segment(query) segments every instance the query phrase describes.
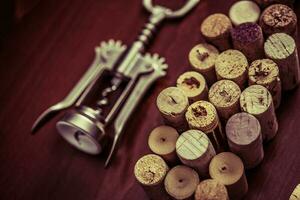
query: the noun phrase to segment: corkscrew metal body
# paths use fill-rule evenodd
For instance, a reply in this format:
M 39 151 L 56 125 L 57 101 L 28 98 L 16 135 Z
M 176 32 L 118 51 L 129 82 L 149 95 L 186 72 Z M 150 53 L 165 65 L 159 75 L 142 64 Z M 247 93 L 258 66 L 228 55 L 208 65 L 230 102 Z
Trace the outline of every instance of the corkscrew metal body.
M 165 63 L 165 59 L 157 55 L 143 54 L 145 47 L 150 41 L 157 26 L 166 18 L 176 18 L 181 17 L 188 13 L 201 0 L 188 0 L 186 4 L 179 10 L 173 11 L 165 7 L 157 5 L 153 5 L 151 0 L 144 0 L 143 5 L 151 14 L 149 21 L 136 41 L 128 48 L 119 41 L 111 40 L 107 42 L 103 42 L 95 48 L 95 59 L 88 70 L 65 98 L 60 102 L 52 106 L 42 113 L 35 122 L 32 128 L 33 133 L 53 116 L 62 110 L 72 107 L 56 125 L 58 131 L 65 140 L 81 151 L 91 154 L 99 154 L 102 150 L 107 138 L 107 132 L 112 129 L 113 135 L 113 140 L 110 152 L 105 164 L 107 166 L 113 154 L 120 136 L 124 131 L 125 125 L 144 94 L 153 82 L 166 75 L 167 64 Z M 96 102 L 92 100 L 97 98 Z

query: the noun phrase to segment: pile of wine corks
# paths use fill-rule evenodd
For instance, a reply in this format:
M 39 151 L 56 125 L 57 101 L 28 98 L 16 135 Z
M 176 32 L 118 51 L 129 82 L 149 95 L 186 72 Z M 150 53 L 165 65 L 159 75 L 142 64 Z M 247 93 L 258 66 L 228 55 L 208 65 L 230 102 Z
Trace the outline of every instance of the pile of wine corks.
M 288 6 L 294 2 L 288 0 L 239 1 L 233 5 L 227 15 L 221 13 L 217 13 L 207 16 L 200 25 L 200 32 L 205 41 L 195 45 L 190 51 L 187 58 L 191 67 L 179 76 L 174 84 L 162 90 L 157 97 L 156 105 L 164 121 L 163 125 L 157 127 L 150 132 L 148 140 L 148 145 L 152 153 L 144 156 L 137 161 L 134 171 L 137 180 L 143 187 L 151 199 L 182 199 L 215 200 L 242 199 L 248 191 L 248 185 L 245 171 L 256 167 L 264 160 L 264 143 L 271 142 L 275 139 L 278 131 L 278 124 L 275 111 L 280 105 L 282 92 L 295 89 L 300 81 L 300 74 L 297 47 L 295 42 L 297 17 L 292 8 Z

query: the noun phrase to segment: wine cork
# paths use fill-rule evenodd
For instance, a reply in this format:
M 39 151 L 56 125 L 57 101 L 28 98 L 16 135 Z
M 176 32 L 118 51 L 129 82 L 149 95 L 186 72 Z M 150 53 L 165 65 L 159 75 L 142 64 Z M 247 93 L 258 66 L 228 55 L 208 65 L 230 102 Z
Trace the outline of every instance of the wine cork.
M 264 44 L 264 48 L 266 56 L 274 61 L 278 65 L 280 73 L 280 77 L 282 84 L 282 90 L 290 90 L 295 88 L 299 84 L 300 80 L 299 60 L 298 59 L 297 47 L 293 38 L 288 35 L 284 33 L 277 33 L 270 36 Z
M 185 94 L 188 98 L 191 103 L 196 101 L 199 100 L 205 100 L 207 99 L 208 89 L 205 79 L 200 73 L 192 71 L 190 71 L 184 73 L 178 77 L 176 86 L 184 91 Z
M 195 200 L 229 200 L 228 193 L 226 188 L 223 184 L 216 180 L 212 179 L 208 179 L 201 182 L 200 183 L 197 187 L 195 194 Z
M 275 33 L 285 33 L 290 35 L 295 38 L 296 38 L 297 26 L 297 17 L 293 10 L 289 7 L 285 5 L 281 4 L 275 4 L 266 8 L 263 12 L 260 19 L 260 25 L 266 36 L 269 36 Z
M 215 64 L 215 68 L 218 80 L 225 79 L 231 80 L 238 84 L 241 89 L 245 87 L 247 79 L 247 73 L 248 63 L 247 59 L 244 55 L 244 54 L 237 50 L 233 50 L 231 49 L 223 52 L 219 55 L 217 59 Z
M 264 86 L 268 89 L 272 96 L 273 102 L 275 108 L 276 110 L 279 106 L 281 101 L 281 83 L 279 75 L 279 69 L 277 64 L 273 61 L 269 59 L 262 59 L 252 62 L 251 64 L 248 71 L 248 79 L 249 85 L 255 85 L 255 84 Z
M 272 4 L 284 4 L 289 6 L 292 7 L 294 3 L 294 0 L 255 0 L 258 5 L 263 8 L 264 8 Z
M 216 154 L 214 148 L 206 134 L 201 131 L 197 130 L 188 130 L 180 135 L 176 143 L 176 152 L 182 163 L 193 168 L 198 172 L 201 177 L 208 177 L 208 167 L 211 160 Z
M 219 152 L 223 150 L 226 146 L 226 143 L 225 134 L 223 134 L 220 122 L 215 107 L 210 102 L 204 101 L 197 101 L 189 106 L 187 111 L 186 114 L 186 119 L 190 128 L 200 130 L 204 132 L 209 138 L 213 145 L 216 151 Z
M 240 51 L 247 57 L 248 61 L 252 61 L 264 57 L 264 39 L 262 30 L 260 26 L 255 23 L 247 22 L 249 23 L 243 23 L 231 30 L 231 35 L 233 43 L 234 48 Z
M 215 72 L 215 61 L 218 55 L 219 55 L 219 51 L 213 46 L 209 44 L 205 43 L 201 43 L 192 48 L 190 52 L 189 53 L 189 61 L 191 65 L 194 70 L 200 72 L 205 78 L 209 86 L 213 84 L 217 80 Z
M 223 51 L 230 48 L 231 46 L 230 35 L 230 31 L 232 27 L 232 24 L 229 18 L 225 15 L 220 13 L 216 13 L 211 15 L 204 19 L 204 20 L 201 25 L 200 30 L 205 39 L 209 42 L 215 45 L 219 50 Z
M 220 118 L 226 121 L 227 119 L 228 121 L 229 117 L 236 113 L 240 111 L 239 99 L 240 97 L 241 91 L 238 85 L 232 81 L 228 80 L 221 80 L 212 85 L 212 86 L 209 91 L 209 100 L 215 107 L 216 108 Z
M 274 109 L 273 103 L 272 101 L 272 97 L 269 91 L 264 87 L 260 85 L 252 85 L 245 89 L 242 93 L 240 98 L 240 102 L 241 110 L 250 114 L 254 115 L 259 121 L 261 126 L 262 134 L 264 140 L 268 141 L 275 137 L 277 133 L 278 129 L 278 124 Z
M 186 129 L 187 128 L 187 124 L 185 120 L 185 113 L 189 104 L 188 99 L 184 92 L 180 89 L 176 87 L 169 87 L 160 92 L 160 93 L 157 98 L 156 104 L 161 114 L 164 118 L 166 123 L 171 126 L 176 128 L 177 130 L 182 131 Z
M 162 157 L 167 163 L 172 165 L 173 164 L 177 163 L 176 146 L 176 142 L 179 136 L 178 132 L 173 128 L 169 126 L 159 126 L 152 130 L 152 131 L 149 136 L 148 141 L 149 148 L 150 148 L 152 152 Z
M 300 184 L 298 184 L 292 193 L 289 199 L 290 200 L 300 200 Z
M 214 157 L 211 162 L 209 166 L 209 171 L 211 178 L 216 180 L 220 182 L 226 186 L 230 199 L 241 199 L 247 193 L 248 189 L 248 185 L 246 177 L 244 171 L 244 166 L 242 161 L 239 157 L 234 154 L 230 152 L 222 152 Z
M 159 156 L 154 154 L 149 154 L 140 158 L 136 163 L 134 169 L 134 174 L 137 181 L 143 188 L 147 194 L 151 199 L 166 199 L 167 195 L 164 189 L 164 180 L 166 175 L 169 170 L 168 166 L 167 165 L 163 159 Z
M 186 166 L 180 165 L 173 168 L 168 172 L 164 182 L 165 188 L 167 192 L 172 198 L 180 200 L 185 199 L 189 199 L 193 196 L 197 186 L 199 183 L 199 177 L 196 171 L 191 168 L 190 168 Z
M 259 20 L 260 14 L 260 9 L 258 5 L 252 1 L 244 0 L 243 1 L 239 1 L 233 4 L 230 9 L 229 12 L 229 17 L 234 25 L 237 26 L 243 23 L 250 22 L 255 23 Z
M 242 159 L 246 169 L 255 168 L 263 160 L 264 154 L 262 136 L 261 131 L 261 127 L 258 120 L 254 116 L 247 113 L 237 113 L 231 117 L 228 121 L 226 125 L 226 134 L 230 150 L 237 155 Z

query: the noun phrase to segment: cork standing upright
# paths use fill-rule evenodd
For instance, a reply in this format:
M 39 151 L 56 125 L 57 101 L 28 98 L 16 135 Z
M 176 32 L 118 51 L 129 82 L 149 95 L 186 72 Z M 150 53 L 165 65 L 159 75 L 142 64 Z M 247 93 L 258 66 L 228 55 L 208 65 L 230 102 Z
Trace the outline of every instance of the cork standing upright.
M 295 88 L 300 82 L 300 75 L 299 62 L 297 48 L 295 41 L 292 37 L 284 33 L 277 33 L 270 36 L 266 41 L 264 45 L 264 49 L 266 56 L 274 61 L 278 65 L 280 73 L 280 78 L 282 82 L 282 90 L 290 90 Z
M 201 131 L 197 130 L 188 130 L 180 135 L 176 143 L 176 152 L 182 163 L 193 168 L 198 172 L 201 177 L 203 177 L 207 178 L 209 174 L 208 173 L 208 167 L 210 162 L 212 158 L 216 155 L 215 150 L 206 134 Z
M 187 109 L 189 104 L 188 99 L 184 92 L 180 89 L 176 87 L 170 87 L 161 91 L 157 98 L 156 104 L 161 114 L 165 120 L 166 124 L 176 128 L 179 131 L 183 131 L 187 129 L 187 124 L 185 118 L 185 113 Z
M 200 43 L 193 47 L 189 53 L 189 61 L 192 67 L 195 71 L 199 72 L 204 76 L 208 86 L 211 86 L 217 80 L 215 70 L 215 63 L 216 59 L 219 54 L 219 51 L 212 45 L 205 43 Z
M 164 189 L 164 180 L 166 175 L 169 170 L 169 168 L 165 162 L 160 156 L 153 154 L 149 154 L 140 158 L 136 163 L 134 169 L 134 174 L 137 181 L 143 188 L 149 197 L 153 199 L 158 199 L 167 200 L 168 196 Z

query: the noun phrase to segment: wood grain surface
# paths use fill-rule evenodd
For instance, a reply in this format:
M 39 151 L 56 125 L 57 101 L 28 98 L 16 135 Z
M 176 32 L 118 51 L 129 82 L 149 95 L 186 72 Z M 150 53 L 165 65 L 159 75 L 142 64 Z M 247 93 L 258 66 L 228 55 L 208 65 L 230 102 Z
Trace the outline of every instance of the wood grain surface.
M 50 0 L 43 1 L 12 30 L 0 45 L 0 147 L 0 199 L 83 199 L 87 200 L 94 199 L 126 200 L 147 199 L 144 192 L 134 179 L 133 170 L 134 165 L 138 158 L 149 152 L 147 145 L 147 137 L 151 130 L 163 122 L 155 105 L 156 97 L 163 88 L 174 84 L 178 75 L 190 68 L 187 57 L 190 49 L 196 44 L 204 40 L 199 33 L 200 22 L 208 15 L 217 12 L 227 13 L 234 0 L 202 0 L 196 9 L 182 20 L 173 21 L 162 26 L 159 33 L 149 49 L 150 52 L 156 52 L 166 57 L 169 68 L 167 77 L 155 84 L 149 91 L 128 125 L 117 152 L 109 168 L 104 170 L 105 155 L 95 156 L 87 155 L 75 149 L 65 142 L 55 129 L 55 123 L 61 115 L 57 117 L 40 130 L 38 134 L 34 136 L 30 135 L 30 130 L 34 121 L 42 111 L 63 98 L 83 74 L 94 57 L 93 49 L 100 41 L 112 38 L 121 40 L 129 45 L 137 36 L 148 16 L 147 12 L 142 8 L 141 0 L 116 0 L 112 1 L 108 0 Z M 261 165 L 247 173 L 249 184 L 249 191 L 246 199 L 255 199 L 259 200 L 270 199 L 287 199 L 295 187 L 300 181 L 300 105 L 300 89 L 298 88 L 290 92 L 284 94 L 282 104 L 278 111 L 279 131 L 275 139 L 265 146 L 265 158 Z M 300 1 L 296 1 L 295 10 L 300 17 Z M 178 5 L 173 2 L 173 7 Z

